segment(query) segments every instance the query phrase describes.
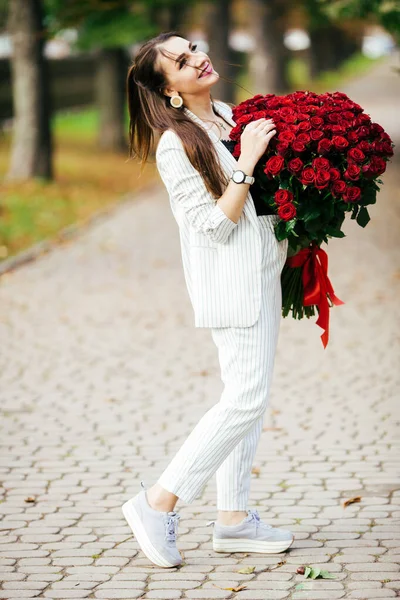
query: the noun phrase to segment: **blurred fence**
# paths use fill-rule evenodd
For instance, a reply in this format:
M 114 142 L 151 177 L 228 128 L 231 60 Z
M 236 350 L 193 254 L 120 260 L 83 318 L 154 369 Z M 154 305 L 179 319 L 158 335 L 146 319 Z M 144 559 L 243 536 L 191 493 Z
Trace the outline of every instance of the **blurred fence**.
M 64 59 L 49 60 L 48 65 L 50 81 L 50 90 L 52 111 L 63 109 L 93 104 L 96 100 L 96 74 L 98 59 L 94 56 L 80 56 L 74 57 L 68 57 Z M 13 113 L 10 59 L 0 59 L 0 121 L 12 118 Z

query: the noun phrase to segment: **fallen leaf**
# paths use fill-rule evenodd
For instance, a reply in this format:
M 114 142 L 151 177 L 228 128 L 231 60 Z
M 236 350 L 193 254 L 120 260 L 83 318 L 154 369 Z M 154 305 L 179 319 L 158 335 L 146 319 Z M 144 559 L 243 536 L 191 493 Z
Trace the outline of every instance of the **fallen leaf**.
M 344 508 L 349 505 L 353 503 L 360 502 L 361 500 L 361 496 L 356 496 L 344 501 L 343 504 L 343 506 Z
M 255 467 L 252 468 L 251 473 L 256 474 L 260 474 L 260 468 L 255 466 Z
M 241 569 L 236 572 L 240 573 L 245 574 L 250 574 L 254 572 L 255 568 L 254 566 L 250 566 Z
M 297 567 L 297 574 L 304 574 L 305 579 L 308 577 L 312 579 L 321 578 L 332 578 L 336 577 L 327 570 L 323 570 L 318 567 L 313 567 L 309 565 L 304 566 Z
M 247 588 L 248 587 L 244 585 L 236 587 L 221 587 L 214 584 L 214 586 L 219 588 L 220 589 L 233 591 L 235 592 L 240 591 Z
M 26 502 L 36 502 L 36 498 L 34 497 L 28 497 L 23 500 Z

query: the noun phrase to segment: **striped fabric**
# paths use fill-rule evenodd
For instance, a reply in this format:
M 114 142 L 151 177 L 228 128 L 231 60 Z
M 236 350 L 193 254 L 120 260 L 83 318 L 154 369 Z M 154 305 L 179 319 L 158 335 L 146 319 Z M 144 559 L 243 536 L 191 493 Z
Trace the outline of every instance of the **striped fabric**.
M 262 286 L 262 298 L 260 314 L 256 323 L 250 327 L 220 327 L 211 329 L 212 338 L 217 348 L 224 388 L 220 401 L 211 407 L 202 417 L 159 478 L 158 483 L 165 489 L 177 496 L 186 503 L 191 503 L 199 496 L 210 477 L 216 472 L 217 492 L 217 510 L 247 511 L 251 479 L 251 469 L 263 424 L 263 417 L 268 404 L 273 375 L 276 348 L 280 326 L 282 305 L 280 275 L 286 259 L 288 240 L 277 241 L 274 232 L 274 225 L 278 215 L 260 215 L 259 219 L 262 242 L 261 278 Z
M 168 192 L 171 208 L 179 230 L 183 268 L 187 288 L 194 312 L 195 327 L 251 327 L 259 317 L 261 302 L 261 277 L 262 243 L 259 219 L 249 190 L 238 224 L 229 219 L 206 188 L 200 174 L 191 164 L 177 135 L 170 129 L 161 135 L 156 152 L 156 163 L 161 178 Z M 229 177 L 237 167 L 237 161 L 213 132 L 208 130 L 202 121 L 188 109 L 184 108 L 186 115 L 207 130 L 216 148 L 222 167 Z M 232 109 L 225 102 L 214 101 L 215 110 L 233 126 Z

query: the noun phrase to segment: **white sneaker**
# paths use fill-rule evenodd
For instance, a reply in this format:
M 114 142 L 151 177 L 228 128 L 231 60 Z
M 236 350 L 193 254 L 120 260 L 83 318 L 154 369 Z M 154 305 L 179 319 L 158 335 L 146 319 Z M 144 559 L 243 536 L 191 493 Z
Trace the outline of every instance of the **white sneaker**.
M 257 510 L 247 509 L 248 515 L 241 522 L 231 526 L 224 526 L 215 521 L 209 521 L 207 525 L 214 524 L 213 539 L 213 550 L 217 552 L 248 552 L 271 553 L 278 553 L 286 550 L 292 545 L 294 538 L 292 532 L 286 529 L 277 528 L 261 521 Z
M 178 524 L 180 516 L 177 512 L 173 511 L 164 512 L 153 509 L 148 503 L 145 486 L 143 481 L 141 481 L 142 490 L 137 495 L 130 499 L 122 505 L 122 512 L 143 552 L 151 562 L 161 567 L 173 567 L 179 565 L 183 560 L 176 546 L 176 539 Z

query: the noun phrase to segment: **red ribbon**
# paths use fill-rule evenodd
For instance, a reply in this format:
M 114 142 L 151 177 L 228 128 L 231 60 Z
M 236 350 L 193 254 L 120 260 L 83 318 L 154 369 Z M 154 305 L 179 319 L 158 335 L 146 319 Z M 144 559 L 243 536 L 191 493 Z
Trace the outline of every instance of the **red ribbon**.
M 321 337 L 324 348 L 327 346 L 329 338 L 329 309 L 328 296 L 332 303 L 338 306 L 345 303 L 335 296 L 333 288 L 327 274 L 328 266 L 328 258 L 326 252 L 319 247 L 315 242 L 311 242 L 311 246 L 302 249 L 294 256 L 287 258 L 286 264 L 291 267 L 303 267 L 302 274 L 302 280 L 304 291 L 303 306 L 317 305 L 319 316 L 316 324 L 323 328 L 324 332 Z

